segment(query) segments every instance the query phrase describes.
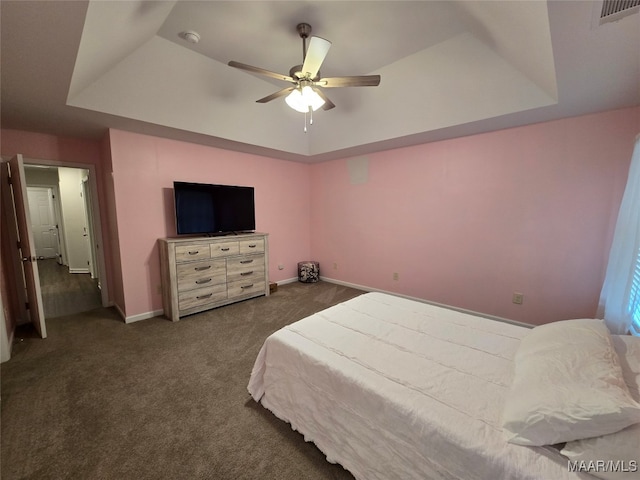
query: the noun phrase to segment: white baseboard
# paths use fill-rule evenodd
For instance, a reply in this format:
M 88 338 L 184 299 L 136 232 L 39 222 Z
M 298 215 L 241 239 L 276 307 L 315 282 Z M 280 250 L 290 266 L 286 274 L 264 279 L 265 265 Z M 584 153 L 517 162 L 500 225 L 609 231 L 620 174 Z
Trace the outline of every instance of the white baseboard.
M 449 305 L 431 301 L 398 293 L 352 283 L 321 276 L 320 279 L 327 282 L 349 287 L 370 292 L 377 292 L 384 293 L 412 300 L 460 312 L 493 320 L 529 328 L 533 328 L 534 325 L 529 324 L 501 317 L 483 313 Z
M 436 306 L 449 309 L 476 316 L 487 318 L 493 320 L 512 324 L 532 329 L 533 325 L 501 317 L 436 302 L 431 301 L 424 299 L 362 285 L 352 283 L 326 277 L 320 275 L 320 280 L 327 282 L 369 292 L 380 292 Z M 117 305 L 113 305 L 127 324 L 155 317 L 164 315 L 164 310 L 158 310 L 135 315 L 127 317 Z M 298 277 L 293 277 L 288 279 L 277 281 L 277 285 L 284 285 L 294 283 L 298 281 Z
M 85 274 L 90 273 L 89 269 L 87 268 L 69 268 L 69 273 L 74 274 Z
M 127 324 L 159 316 L 164 315 L 164 310 L 155 310 L 157 311 L 148 312 L 127 317 L 122 316 Z

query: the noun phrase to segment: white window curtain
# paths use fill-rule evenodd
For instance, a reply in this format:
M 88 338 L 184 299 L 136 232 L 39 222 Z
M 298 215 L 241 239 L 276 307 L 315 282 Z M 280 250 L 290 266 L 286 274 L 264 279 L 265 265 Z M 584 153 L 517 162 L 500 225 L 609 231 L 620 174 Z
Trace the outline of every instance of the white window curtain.
M 619 211 L 604 282 L 600 298 L 598 314 L 603 318 L 610 331 L 615 334 L 624 334 L 630 332 L 636 335 L 640 335 L 640 134 L 636 139 L 630 166 L 627 183 Z

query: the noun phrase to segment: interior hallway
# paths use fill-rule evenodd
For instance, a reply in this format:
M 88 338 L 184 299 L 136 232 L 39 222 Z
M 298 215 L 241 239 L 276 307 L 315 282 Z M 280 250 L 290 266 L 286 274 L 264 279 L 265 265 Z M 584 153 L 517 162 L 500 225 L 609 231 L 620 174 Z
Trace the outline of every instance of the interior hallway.
M 44 313 L 46 319 L 83 312 L 101 307 L 101 295 L 97 283 L 97 279 L 91 279 L 90 274 L 70 274 L 67 266 L 59 265 L 55 258 L 50 259 L 39 259 L 38 264 Z

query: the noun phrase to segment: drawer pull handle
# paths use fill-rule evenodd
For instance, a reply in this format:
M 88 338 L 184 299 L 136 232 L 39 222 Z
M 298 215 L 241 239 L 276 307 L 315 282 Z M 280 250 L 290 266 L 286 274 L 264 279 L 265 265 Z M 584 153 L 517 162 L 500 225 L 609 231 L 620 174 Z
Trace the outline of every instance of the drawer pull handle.
M 196 255 L 200 252 L 198 251 L 189 251 L 188 254 L 191 255 Z
M 211 268 L 211 265 L 207 265 L 209 266 L 195 267 L 194 270 L 197 271 L 202 271 L 207 270 Z
M 254 248 L 258 245 L 254 244 L 249 244 L 248 247 L 250 248 Z
M 245 285 L 241 286 L 241 289 L 246 289 L 250 288 L 254 286 L 254 284 L 248 284 L 250 285 Z
M 230 247 L 221 247 L 221 251 L 225 251 L 225 252 L 230 250 Z
M 249 259 L 251 260 L 241 260 L 240 263 L 243 264 L 248 264 L 253 262 L 253 259 Z
M 253 271 L 250 271 L 246 272 L 241 272 L 240 275 L 242 276 L 246 276 L 251 275 L 255 272 Z
M 208 298 L 212 296 L 212 293 L 209 293 L 209 294 L 198 296 L 197 295 L 196 299 L 204 299 Z
M 212 278 L 207 278 L 209 279 L 205 279 L 197 280 L 194 282 L 197 284 L 203 284 L 208 283 L 212 281 Z

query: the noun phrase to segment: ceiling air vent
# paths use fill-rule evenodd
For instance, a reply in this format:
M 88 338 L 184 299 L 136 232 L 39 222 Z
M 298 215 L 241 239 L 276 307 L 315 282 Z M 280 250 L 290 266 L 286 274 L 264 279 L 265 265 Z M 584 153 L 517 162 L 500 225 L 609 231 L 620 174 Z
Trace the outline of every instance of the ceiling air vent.
M 600 24 L 608 22 L 616 21 L 627 15 L 639 12 L 640 10 L 640 0 L 603 0 L 602 7 L 600 14 Z

